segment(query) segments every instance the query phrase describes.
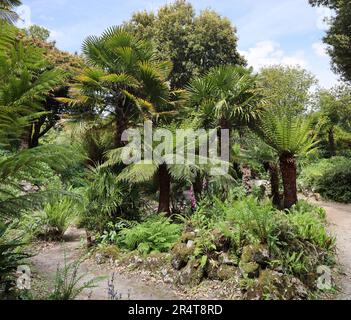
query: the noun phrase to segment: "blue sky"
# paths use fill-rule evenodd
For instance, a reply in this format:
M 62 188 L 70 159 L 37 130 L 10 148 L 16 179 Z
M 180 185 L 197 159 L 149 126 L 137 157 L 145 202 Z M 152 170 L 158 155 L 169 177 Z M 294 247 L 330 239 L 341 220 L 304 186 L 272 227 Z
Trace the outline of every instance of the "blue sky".
M 321 40 L 327 27 L 322 18 L 331 14 L 327 9 L 310 7 L 307 0 L 191 0 L 197 11 L 210 8 L 229 18 L 237 28 L 239 39 L 238 49 L 246 56 L 249 63 L 257 70 L 263 66 L 273 64 L 300 65 L 315 74 L 323 87 L 331 87 L 337 83 L 337 77 L 330 69 L 330 59 Z M 170 1 L 162 0 L 57 0 L 23 0 L 23 6 L 17 9 L 24 21 L 19 24 L 23 27 L 33 24 L 39 24 L 49 29 L 52 34 L 52 39 L 57 41 L 57 45 L 60 49 L 72 52 L 79 51 L 82 41 L 89 35 L 95 34 L 99 35 L 103 30 L 112 25 L 117 25 L 128 19 L 134 11 L 147 9 L 156 11 L 158 7 Z

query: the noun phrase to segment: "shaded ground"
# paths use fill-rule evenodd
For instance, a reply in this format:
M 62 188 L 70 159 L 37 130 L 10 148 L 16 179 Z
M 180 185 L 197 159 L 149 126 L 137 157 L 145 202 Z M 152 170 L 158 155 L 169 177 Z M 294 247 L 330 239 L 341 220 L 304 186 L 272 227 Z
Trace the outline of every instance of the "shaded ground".
M 85 243 L 85 235 L 84 231 L 71 228 L 65 238 L 65 243 L 60 243 L 46 244 L 37 248 L 38 254 L 31 259 L 34 275 L 33 286 L 36 287 L 35 281 L 46 283 L 52 285 L 56 272 L 58 264 L 63 265 L 65 256 L 68 263 L 74 261 L 79 258 L 83 251 L 83 247 Z M 131 300 L 175 300 L 180 299 L 174 292 L 165 285 L 164 286 L 153 284 L 144 283 L 140 279 L 132 278 L 128 278 L 120 274 L 114 274 L 114 280 L 115 286 L 119 293 L 122 294 L 122 299 L 128 299 L 129 295 Z M 79 297 L 79 299 L 108 300 L 108 280 L 112 278 L 113 270 L 106 265 L 99 266 L 90 260 L 85 260 L 80 267 L 79 274 L 84 275 L 83 282 L 98 277 L 105 277 L 105 279 L 99 281 L 96 288 L 85 290 Z
M 327 218 L 330 225 L 329 227 L 331 232 L 336 236 L 338 258 L 341 266 L 341 271 L 340 284 L 341 291 L 337 298 L 338 299 L 347 300 L 351 300 L 351 204 L 344 204 L 322 201 L 317 201 L 311 198 L 308 199 L 308 200 L 319 205 L 325 209 L 327 213 Z

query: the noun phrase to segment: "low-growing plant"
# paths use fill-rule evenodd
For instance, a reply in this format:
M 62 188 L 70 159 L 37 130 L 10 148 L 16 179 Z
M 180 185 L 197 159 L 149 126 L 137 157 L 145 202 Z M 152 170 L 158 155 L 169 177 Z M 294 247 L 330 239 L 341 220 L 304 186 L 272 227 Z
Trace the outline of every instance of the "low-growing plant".
M 72 225 L 79 214 L 79 203 L 70 197 L 63 197 L 59 199 L 53 199 L 44 205 L 43 209 L 38 211 L 33 214 L 28 213 L 24 216 L 22 224 L 25 230 L 29 231 L 32 236 L 42 239 L 54 241 L 61 240 L 68 228 Z
M 163 216 L 153 216 L 131 228 L 122 229 L 120 233 L 121 243 L 129 250 L 137 250 L 143 254 L 147 254 L 151 252 L 165 252 L 169 251 L 180 236 L 182 228 L 182 225 L 172 223 L 170 219 Z
M 24 259 L 28 258 L 30 256 L 23 252 L 23 247 L 26 243 L 22 242 L 21 237 L 13 237 L 9 235 L 10 225 L 6 225 L 0 224 L 0 300 L 11 297 L 11 295 L 14 299 L 16 294 L 10 294 L 14 292 L 15 282 L 15 273 L 19 265 L 23 264 Z
M 77 298 L 85 289 L 91 289 L 96 287 L 96 283 L 104 279 L 103 277 L 96 278 L 83 282 L 85 274 L 79 275 L 79 269 L 83 260 L 79 259 L 75 261 L 69 263 L 65 254 L 64 260 L 64 264 L 62 267 L 58 265 L 55 277 L 54 284 L 54 288 L 51 294 L 49 295 L 48 300 L 73 300 Z

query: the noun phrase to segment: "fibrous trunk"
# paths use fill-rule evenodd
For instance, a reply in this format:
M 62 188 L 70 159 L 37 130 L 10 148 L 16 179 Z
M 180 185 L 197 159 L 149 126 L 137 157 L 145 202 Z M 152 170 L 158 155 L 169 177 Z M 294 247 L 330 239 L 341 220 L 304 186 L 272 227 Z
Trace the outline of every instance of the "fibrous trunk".
M 280 156 L 280 167 L 282 176 L 284 192 L 284 209 L 288 209 L 297 203 L 298 199 L 297 198 L 297 191 L 296 180 L 297 174 L 295 157 L 289 153 L 285 153 Z
M 161 213 L 165 213 L 170 214 L 170 198 L 171 178 L 166 164 L 162 164 L 159 169 L 159 205 L 158 212 Z

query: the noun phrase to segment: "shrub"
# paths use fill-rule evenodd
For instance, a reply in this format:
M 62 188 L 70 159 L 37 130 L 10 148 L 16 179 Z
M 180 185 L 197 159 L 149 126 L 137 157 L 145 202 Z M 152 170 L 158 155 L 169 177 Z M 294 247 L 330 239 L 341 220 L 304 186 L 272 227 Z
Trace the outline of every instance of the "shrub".
M 13 290 L 15 286 L 15 273 L 19 265 L 23 263 L 24 259 L 28 257 L 28 255 L 19 250 L 26 244 L 17 237 L 14 238 L 9 235 L 10 225 L 0 225 L 0 300 L 12 297 L 17 297 Z
M 121 242 L 128 250 L 138 250 L 140 253 L 147 254 L 151 252 L 166 252 L 170 250 L 181 234 L 182 225 L 171 223 L 170 219 L 162 216 L 154 216 L 139 224 L 129 229 L 124 229 L 120 232 Z
M 340 202 L 351 203 L 351 160 L 343 157 L 335 157 L 330 159 L 324 159 L 308 166 L 303 169 L 299 179 L 299 183 L 302 188 L 311 190 L 320 194 L 325 198 L 328 199 Z
M 82 225 L 86 227 L 89 231 L 97 232 L 101 234 L 108 228 L 108 224 L 112 222 L 117 222 L 121 218 L 132 220 L 137 219 L 144 205 L 137 187 L 121 182 L 116 182 L 116 177 L 111 170 L 104 169 L 95 169 L 91 171 L 89 179 L 90 181 L 86 191 L 86 197 L 87 205 L 82 217 Z
M 78 216 L 79 210 L 79 205 L 76 198 L 74 201 L 72 198 L 66 196 L 59 199 L 53 199 L 43 207 L 43 209 L 38 211 L 33 214 L 26 214 L 23 219 L 23 223 L 24 229 L 31 233 L 31 235 L 41 239 L 54 241 L 61 240 L 64 234 L 73 223 Z

